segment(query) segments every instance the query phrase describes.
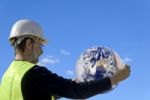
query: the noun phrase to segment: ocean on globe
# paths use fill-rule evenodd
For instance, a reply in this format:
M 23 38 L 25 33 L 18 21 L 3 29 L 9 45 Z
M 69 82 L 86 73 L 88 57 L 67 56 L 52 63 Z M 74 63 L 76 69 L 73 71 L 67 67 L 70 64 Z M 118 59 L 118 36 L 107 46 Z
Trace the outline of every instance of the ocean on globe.
M 105 47 L 94 47 L 90 48 L 84 51 L 80 56 L 77 62 L 76 70 L 77 74 L 77 80 L 81 82 L 95 80 L 100 80 L 106 77 L 111 76 L 117 72 L 117 68 L 115 60 L 114 55 L 118 56 L 116 52 L 115 52 L 109 48 Z

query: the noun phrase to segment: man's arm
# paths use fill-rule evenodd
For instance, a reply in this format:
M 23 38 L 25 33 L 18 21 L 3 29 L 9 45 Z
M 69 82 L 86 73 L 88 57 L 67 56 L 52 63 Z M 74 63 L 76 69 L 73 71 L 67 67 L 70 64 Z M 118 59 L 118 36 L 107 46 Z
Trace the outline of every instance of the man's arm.
M 101 80 L 87 82 L 83 82 L 79 83 L 75 81 L 69 80 L 71 79 L 66 79 L 62 77 L 58 76 L 58 75 L 53 73 L 44 67 L 37 67 L 34 69 L 35 77 L 36 77 L 34 83 L 35 81 L 38 86 L 38 88 L 43 89 L 41 90 L 46 91 L 53 94 L 63 97 L 74 99 L 84 99 L 95 95 L 106 91 L 110 89 L 111 89 L 111 81 L 109 77 L 105 78 Z

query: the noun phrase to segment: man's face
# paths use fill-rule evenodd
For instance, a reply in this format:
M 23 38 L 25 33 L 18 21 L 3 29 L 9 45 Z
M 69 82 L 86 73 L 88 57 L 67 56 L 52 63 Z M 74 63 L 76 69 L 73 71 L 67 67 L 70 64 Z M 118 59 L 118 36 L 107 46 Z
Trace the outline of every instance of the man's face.
M 34 39 L 36 40 L 32 40 L 34 41 L 33 44 L 32 48 L 31 53 L 32 62 L 34 63 L 38 63 L 39 59 L 39 56 L 43 53 L 42 46 L 43 46 L 42 43 L 39 39 Z

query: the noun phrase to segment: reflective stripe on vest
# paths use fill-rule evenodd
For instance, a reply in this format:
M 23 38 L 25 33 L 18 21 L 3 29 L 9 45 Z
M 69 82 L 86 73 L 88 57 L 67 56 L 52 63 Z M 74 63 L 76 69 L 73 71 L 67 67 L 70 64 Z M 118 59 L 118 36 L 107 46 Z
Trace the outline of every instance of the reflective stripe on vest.
M 21 88 L 21 81 L 25 73 L 26 72 L 34 66 L 36 64 L 29 63 L 31 62 L 21 61 L 13 61 L 8 69 L 5 73 L 2 79 L 0 89 L 0 100 L 23 100 L 23 98 Z

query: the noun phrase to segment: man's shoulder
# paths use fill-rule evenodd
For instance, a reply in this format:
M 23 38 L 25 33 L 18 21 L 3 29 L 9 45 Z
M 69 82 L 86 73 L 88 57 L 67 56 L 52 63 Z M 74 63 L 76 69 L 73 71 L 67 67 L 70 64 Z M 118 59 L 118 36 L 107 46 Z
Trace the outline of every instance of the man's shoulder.
M 40 78 L 40 80 L 44 78 L 45 77 L 53 75 L 52 74 L 52 72 L 45 67 L 43 66 L 36 65 L 34 66 L 30 69 L 24 74 L 23 80 L 28 80 L 32 81 L 39 80 Z
M 29 70 L 30 72 L 35 74 L 44 73 L 51 73 L 51 71 L 46 68 L 46 67 L 38 65 L 34 65 L 36 66 L 32 66 L 34 67 Z

